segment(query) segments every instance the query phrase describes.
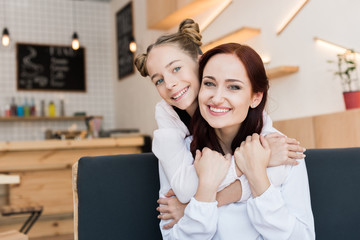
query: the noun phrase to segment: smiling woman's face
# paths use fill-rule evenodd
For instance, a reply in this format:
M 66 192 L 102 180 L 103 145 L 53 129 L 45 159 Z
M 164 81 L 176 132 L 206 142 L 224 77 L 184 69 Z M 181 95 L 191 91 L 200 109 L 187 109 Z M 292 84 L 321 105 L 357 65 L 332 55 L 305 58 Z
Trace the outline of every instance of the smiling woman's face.
M 237 132 L 248 113 L 249 107 L 253 104 L 259 104 L 262 97 L 262 93 L 253 94 L 251 83 L 242 62 L 234 54 L 217 54 L 210 58 L 204 69 L 202 82 L 199 94 L 199 106 L 201 114 L 211 127 L 218 129 L 227 129 L 233 132 Z
M 161 45 L 153 48 L 150 52 L 147 59 L 147 69 L 152 81 L 156 87 L 160 95 L 167 103 L 171 105 L 187 111 L 193 112 L 197 106 L 197 98 L 199 90 L 198 69 L 198 62 L 193 59 L 182 50 L 174 45 Z

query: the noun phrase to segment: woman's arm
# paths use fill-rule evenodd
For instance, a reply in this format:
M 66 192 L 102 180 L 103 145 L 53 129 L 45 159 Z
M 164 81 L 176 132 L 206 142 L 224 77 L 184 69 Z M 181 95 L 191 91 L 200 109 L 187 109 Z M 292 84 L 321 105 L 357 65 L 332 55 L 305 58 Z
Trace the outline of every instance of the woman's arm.
M 246 149 L 246 145 L 241 149 L 237 149 L 235 156 L 236 162 L 248 177 L 249 181 L 254 197 L 248 200 L 247 205 L 248 215 L 255 229 L 262 235 L 264 239 L 315 239 L 313 216 L 312 215 L 308 182 L 305 164 L 304 160 L 300 160 L 298 166 L 293 166 L 285 182 L 279 188 L 272 185 L 267 186 L 267 181 L 263 179 L 268 177 L 263 167 L 266 157 L 262 160 L 254 153 L 261 151 L 261 148 L 252 153 L 252 148 Z

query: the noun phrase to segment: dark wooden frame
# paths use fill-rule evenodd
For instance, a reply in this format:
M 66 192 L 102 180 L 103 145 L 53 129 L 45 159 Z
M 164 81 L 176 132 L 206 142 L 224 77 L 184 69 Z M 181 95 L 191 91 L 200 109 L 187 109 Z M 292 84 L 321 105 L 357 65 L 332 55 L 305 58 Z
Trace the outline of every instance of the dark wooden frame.
M 116 33 L 117 55 L 117 62 L 118 80 L 134 73 L 134 54 L 129 49 L 129 45 L 132 39 L 134 39 L 133 30 L 133 11 L 132 2 L 130 2 L 121 9 L 116 13 Z
M 19 68 L 21 64 L 19 61 L 20 61 L 19 56 L 19 45 L 24 45 L 35 46 L 44 47 L 67 48 L 71 49 L 71 46 L 67 45 L 47 44 L 43 44 L 23 42 L 18 42 L 16 45 L 16 87 L 18 91 L 41 91 L 62 92 L 68 92 L 83 93 L 87 92 L 86 69 L 86 49 L 82 47 L 79 48 L 83 53 L 81 57 L 83 62 L 83 67 L 82 74 L 83 78 L 80 79 L 82 87 L 81 89 L 58 88 L 33 88 L 21 87 L 19 83 L 20 79 L 19 72 Z

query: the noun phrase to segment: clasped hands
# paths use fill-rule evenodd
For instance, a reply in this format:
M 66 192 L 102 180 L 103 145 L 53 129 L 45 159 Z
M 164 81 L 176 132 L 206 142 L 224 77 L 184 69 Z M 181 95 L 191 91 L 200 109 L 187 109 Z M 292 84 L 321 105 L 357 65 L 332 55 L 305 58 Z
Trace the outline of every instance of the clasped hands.
M 236 171 L 238 175 L 245 174 L 249 181 L 253 197 L 261 195 L 271 185 L 267 177 L 266 172 L 267 167 L 283 165 L 298 165 L 296 159 L 304 158 L 306 156 L 302 153 L 306 150 L 298 144 L 300 143 L 294 139 L 286 137 L 278 133 L 271 133 L 264 137 L 254 133 L 252 136 L 248 136 L 234 152 L 234 157 L 236 165 Z M 231 158 L 230 154 L 224 156 L 217 152 L 204 147 L 202 151 L 197 150 L 195 158 L 194 165 L 199 178 L 199 183 L 198 190 L 195 197 L 198 201 L 215 201 L 218 187 L 225 177 L 231 162 Z M 158 212 L 163 213 L 157 217 L 164 220 L 172 219 L 172 221 L 164 226 L 164 230 L 173 227 L 181 218 L 184 214 L 184 210 L 187 204 L 183 204 L 178 201 L 172 189 L 164 196 L 168 198 L 162 198 L 158 200 L 158 204 L 164 205 L 157 208 Z

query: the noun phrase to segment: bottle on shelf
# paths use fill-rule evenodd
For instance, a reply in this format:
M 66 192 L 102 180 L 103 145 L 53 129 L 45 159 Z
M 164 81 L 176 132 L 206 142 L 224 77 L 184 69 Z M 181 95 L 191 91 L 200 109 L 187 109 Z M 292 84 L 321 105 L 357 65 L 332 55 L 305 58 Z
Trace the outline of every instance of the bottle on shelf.
M 11 115 L 11 110 L 10 105 L 5 105 L 5 109 L 4 116 L 6 117 L 10 117 Z
M 53 101 L 50 101 L 48 107 L 48 115 L 51 117 L 55 117 L 56 115 L 56 109 L 55 105 Z
M 36 107 L 34 98 L 31 98 L 30 109 L 30 116 L 36 116 Z
M 40 116 L 44 117 L 46 115 L 45 112 L 45 100 L 41 100 L 41 105 L 40 110 L 41 108 L 40 112 Z
M 28 99 L 26 98 L 25 98 L 23 107 L 24 111 L 24 115 L 25 117 L 29 117 L 30 115 L 30 107 L 28 103 Z
M 11 103 L 10 106 L 10 112 L 11 116 L 17 116 L 17 107 L 15 99 L 15 97 L 12 97 Z
M 17 116 L 22 117 L 24 117 L 24 107 L 21 103 L 21 100 L 20 97 L 17 105 Z
M 65 116 L 65 110 L 64 101 L 62 98 L 60 101 L 60 116 Z

